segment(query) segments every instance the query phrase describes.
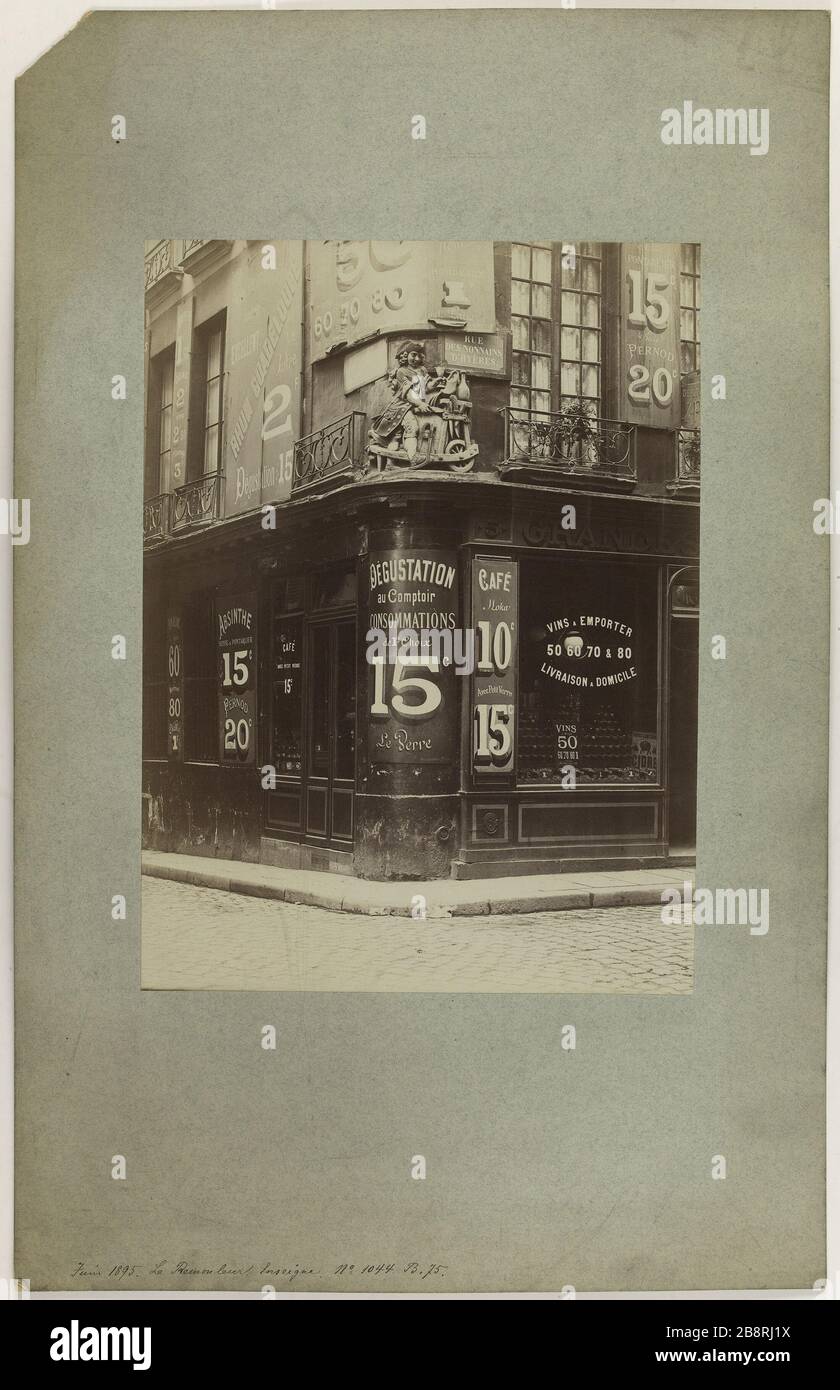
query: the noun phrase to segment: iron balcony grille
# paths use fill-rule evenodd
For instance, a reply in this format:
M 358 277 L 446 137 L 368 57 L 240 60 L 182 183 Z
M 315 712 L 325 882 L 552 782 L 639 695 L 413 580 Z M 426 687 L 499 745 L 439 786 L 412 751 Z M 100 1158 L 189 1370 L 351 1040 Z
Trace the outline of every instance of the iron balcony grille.
M 170 494 L 162 494 L 144 502 L 143 517 L 143 530 L 144 544 L 149 544 L 157 540 L 167 537 L 169 524 L 169 512 Z
M 506 451 L 502 472 L 524 466 L 536 470 L 584 479 L 608 479 L 634 483 L 636 479 L 636 464 L 634 447 L 635 425 L 591 415 L 585 409 L 576 406 L 556 412 L 527 412 L 511 407 L 504 407 Z
M 211 523 L 219 518 L 221 493 L 225 474 L 215 471 L 176 489 L 172 496 L 172 514 L 171 529 L 173 533 L 180 532 L 195 527 Z
M 175 242 L 170 239 L 158 241 L 145 255 L 144 268 L 144 281 L 146 294 L 159 288 L 168 289 L 181 282 L 183 272 L 177 262 L 177 252 Z
M 676 432 L 675 447 L 675 473 L 674 486 L 677 491 L 700 490 L 701 452 L 700 430 L 695 428 L 681 428 Z
M 327 480 L 357 473 L 361 469 L 364 446 L 366 417 L 363 412 L 354 411 L 349 414 L 300 439 L 294 446 L 294 474 L 292 486 L 293 493 L 302 491 Z
M 181 257 L 181 264 L 193 254 L 210 244 L 207 239 L 184 239 Z

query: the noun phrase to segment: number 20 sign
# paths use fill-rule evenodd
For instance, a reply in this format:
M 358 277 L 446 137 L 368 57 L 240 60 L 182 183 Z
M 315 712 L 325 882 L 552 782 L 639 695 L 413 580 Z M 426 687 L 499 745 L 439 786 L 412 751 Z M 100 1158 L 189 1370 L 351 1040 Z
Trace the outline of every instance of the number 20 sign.
M 219 754 L 222 765 L 249 765 L 255 762 L 256 725 L 256 680 L 255 659 L 256 601 L 253 595 L 218 601 L 216 613 L 218 652 Z
M 622 245 L 622 292 L 621 347 L 624 375 L 624 415 L 629 423 L 668 429 L 678 428 L 680 421 L 679 341 L 680 295 L 679 249 L 676 245 L 637 244 Z

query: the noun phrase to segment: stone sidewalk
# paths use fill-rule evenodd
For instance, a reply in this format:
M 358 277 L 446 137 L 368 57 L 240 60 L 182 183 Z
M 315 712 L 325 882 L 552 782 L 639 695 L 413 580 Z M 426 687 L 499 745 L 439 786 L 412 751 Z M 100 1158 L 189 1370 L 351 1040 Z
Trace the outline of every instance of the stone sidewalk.
M 412 917 L 413 899 L 425 898 L 425 919 L 647 905 L 660 905 L 663 888 L 693 884 L 693 870 L 686 868 L 514 876 L 490 879 L 395 882 L 370 882 L 347 875 L 145 850 L 142 855 L 142 873 L 153 877 L 246 895 L 365 915 Z

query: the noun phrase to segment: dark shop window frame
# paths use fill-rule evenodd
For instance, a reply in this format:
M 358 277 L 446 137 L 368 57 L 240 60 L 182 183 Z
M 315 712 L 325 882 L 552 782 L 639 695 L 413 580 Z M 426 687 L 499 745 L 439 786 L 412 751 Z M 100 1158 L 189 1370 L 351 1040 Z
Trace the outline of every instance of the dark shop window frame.
M 523 780 L 522 733 L 522 672 L 523 648 L 519 650 L 517 681 L 518 690 L 515 782 L 512 790 L 519 796 L 527 797 L 547 793 L 564 795 L 569 797 L 582 794 L 664 794 L 668 791 L 666 777 L 667 751 L 664 736 L 668 720 L 668 692 L 666 688 L 667 641 L 665 627 L 664 569 L 661 560 L 629 560 L 625 557 L 605 555 L 588 557 L 586 567 L 603 566 L 605 570 L 618 567 L 636 569 L 639 574 L 646 572 L 651 575 L 650 583 L 655 595 L 656 713 L 657 763 L 655 780 L 576 779 L 575 786 L 564 786 L 561 780 Z M 520 566 L 520 610 L 519 614 L 520 642 L 524 631 L 522 607 L 524 566 Z M 563 556 L 544 556 L 541 563 L 563 562 Z M 541 562 L 537 557 L 528 556 L 532 563 L 537 565 Z M 574 574 L 574 570 L 566 569 L 567 574 Z

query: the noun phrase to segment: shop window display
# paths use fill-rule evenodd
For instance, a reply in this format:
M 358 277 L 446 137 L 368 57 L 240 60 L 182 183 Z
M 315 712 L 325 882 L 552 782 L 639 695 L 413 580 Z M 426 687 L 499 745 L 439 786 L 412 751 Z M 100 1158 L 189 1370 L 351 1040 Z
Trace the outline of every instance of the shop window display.
M 569 768 L 574 770 L 574 783 L 657 783 L 659 755 L 657 735 L 658 649 L 658 574 L 654 567 L 614 563 L 582 564 L 575 559 L 523 562 L 520 604 L 519 782 L 570 785 Z

